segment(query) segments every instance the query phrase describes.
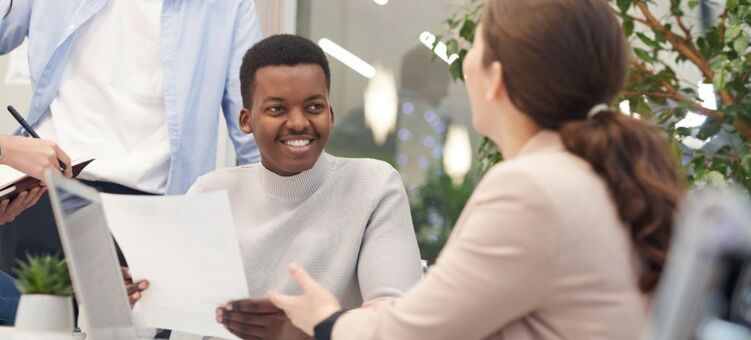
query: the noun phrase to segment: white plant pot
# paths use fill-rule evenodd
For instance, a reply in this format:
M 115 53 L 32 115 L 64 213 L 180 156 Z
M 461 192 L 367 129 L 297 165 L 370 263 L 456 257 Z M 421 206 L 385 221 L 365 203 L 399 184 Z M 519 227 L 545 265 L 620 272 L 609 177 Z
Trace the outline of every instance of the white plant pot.
M 36 294 L 23 294 L 20 299 L 17 311 L 15 323 L 16 328 L 24 330 L 39 331 L 60 332 L 73 333 L 73 310 L 72 299 L 70 296 L 64 297 L 52 295 Z

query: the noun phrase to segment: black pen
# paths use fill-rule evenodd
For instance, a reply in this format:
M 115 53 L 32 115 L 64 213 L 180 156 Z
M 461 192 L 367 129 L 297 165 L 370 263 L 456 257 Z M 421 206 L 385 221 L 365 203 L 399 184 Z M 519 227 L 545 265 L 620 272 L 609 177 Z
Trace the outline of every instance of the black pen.
M 32 138 L 40 139 L 40 137 L 26 121 L 14 107 L 9 105 L 7 109 L 10 113 L 27 132 Z M 58 160 L 61 171 L 65 172 L 66 167 L 63 162 Z

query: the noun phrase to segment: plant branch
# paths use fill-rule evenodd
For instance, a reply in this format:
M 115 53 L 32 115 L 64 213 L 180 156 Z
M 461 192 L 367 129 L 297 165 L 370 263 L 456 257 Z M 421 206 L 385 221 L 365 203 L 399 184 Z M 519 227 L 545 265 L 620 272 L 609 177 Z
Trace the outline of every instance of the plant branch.
M 677 35 L 663 25 L 651 12 L 647 4 L 644 0 L 639 0 L 635 3 L 646 20 L 648 26 L 664 35 L 667 41 L 671 43 L 676 51 L 685 57 L 697 67 L 698 67 L 704 78 L 710 81 L 714 79 L 714 73 L 708 61 L 703 57 L 694 44 L 692 40 Z M 733 100 L 726 88 L 718 91 L 722 101 L 723 105 L 728 106 L 733 104 Z
M 718 31 L 719 41 L 724 41 L 724 39 L 726 28 L 726 24 L 725 22 L 728 15 L 728 11 L 727 7 L 726 7 L 723 12 L 720 16 L 718 21 L 718 25 L 717 27 Z
M 686 26 L 682 18 L 682 16 L 676 15 L 675 14 L 676 21 L 678 25 L 684 34 L 686 40 L 691 41 L 693 41 L 693 39 L 690 28 Z M 675 10 L 677 9 L 679 10 L 677 1 L 675 0 L 671 0 L 671 10 Z
M 699 103 L 686 96 L 679 93 L 667 92 L 632 92 L 626 91 L 621 94 L 627 96 L 639 96 L 656 97 L 670 99 L 677 102 L 692 102 L 689 108 L 692 112 L 696 112 L 711 118 L 716 119 L 722 119 L 724 113 L 722 112 L 706 108 Z
M 678 89 L 666 81 L 661 80 L 662 91 L 654 92 L 643 92 L 639 93 L 626 91 L 622 93 L 625 96 L 650 96 L 670 99 L 679 102 L 691 102 L 689 107 L 692 112 L 696 112 L 716 120 L 721 120 L 725 118 L 725 113 L 717 110 L 707 109 L 694 99 L 681 93 Z M 734 125 L 740 134 L 748 140 L 751 140 L 751 125 L 741 120 L 735 120 Z M 653 72 L 646 66 L 636 61 L 631 61 L 631 65 L 638 71 L 644 75 L 651 76 L 655 76 Z

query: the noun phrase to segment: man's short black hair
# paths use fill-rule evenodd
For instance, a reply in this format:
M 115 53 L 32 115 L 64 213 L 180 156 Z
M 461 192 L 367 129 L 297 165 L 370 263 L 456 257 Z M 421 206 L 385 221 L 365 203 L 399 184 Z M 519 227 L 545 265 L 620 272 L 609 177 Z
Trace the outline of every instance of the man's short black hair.
M 239 73 L 243 103 L 245 108 L 250 108 L 255 82 L 255 75 L 258 69 L 267 66 L 291 66 L 303 64 L 315 64 L 321 66 L 325 76 L 327 89 L 330 90 L 330 70 L 328 61 L 322 49 L 315 43 L 303 37 L 286 34 L 273 35 L 258 42 L 245 53 Z

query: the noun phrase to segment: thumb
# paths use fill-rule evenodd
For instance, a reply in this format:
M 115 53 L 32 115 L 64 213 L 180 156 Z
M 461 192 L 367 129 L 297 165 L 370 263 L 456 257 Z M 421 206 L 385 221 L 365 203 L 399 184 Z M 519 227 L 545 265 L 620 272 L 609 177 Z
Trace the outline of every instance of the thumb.
M 267 293 L 270 300 L 276 307 L 286 311 L 294 305 L 295 296 L 286 295 L 278 293 L 271 291 Z
M 316 281 L 300 266 L 294 263 L 289 265 L 288 270 L 296 283 L 302 288 L 303 292 L 307 292 L 311 289 L 316 288 L 318 285 Z

